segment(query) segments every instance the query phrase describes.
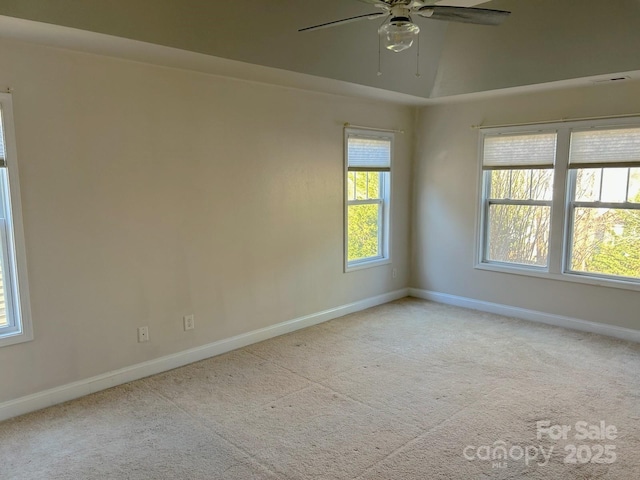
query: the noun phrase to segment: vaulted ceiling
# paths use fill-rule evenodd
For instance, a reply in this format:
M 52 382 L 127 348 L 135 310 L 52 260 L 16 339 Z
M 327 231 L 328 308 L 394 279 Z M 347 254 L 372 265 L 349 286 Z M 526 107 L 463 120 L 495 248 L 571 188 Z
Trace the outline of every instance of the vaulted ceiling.
M 511 17 L 500 27 L 453 24 L 420 18 L 413 19 L 422 27 L 419 45 L 399 54 L 383 50 L 379 61 L 377 29 L 381 20 L 366 20 L 317 31 L 298 33 L 299 28 L 378 10 L 359 0 L 244 0 L 240 2 L 221 2 L 202 0 L 0 0 L 0 15 L 130 39 L 220 58 L 364 86 L 410 96 L 418 100 L 433 99 L 570 80 L 624 75 L 634 77 L 640 69 L 640 57 L 637 53 L 640 37 L 640 0 L 615 0 L 608 2 L 589 0 L 495 0 L 479 6 L 513 11 Z M 471 6 L 482 2 L 473 0 L 442 0 L 434 3 Z M 10 29 L 0 30 L 0 36 L 10 36 Z

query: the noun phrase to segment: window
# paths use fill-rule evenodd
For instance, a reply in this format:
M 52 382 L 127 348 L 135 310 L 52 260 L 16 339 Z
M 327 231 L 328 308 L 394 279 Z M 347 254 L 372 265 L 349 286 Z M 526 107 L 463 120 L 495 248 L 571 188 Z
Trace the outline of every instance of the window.
M 640 290 L 640 119 L 626 119 L 568 123 L 483 130 L 481 134 L 482 179 L 478 267 L 592 283 L 624 286 Z
M 33 339 L 30 319 L 23 238 L 17 165 L 13 129 L 11 96 L 7 94 L 0 94 L 0 347 Z
M 556 133 L 535 133 L 533 134 L 501 135 L 486 137 L 484 144 L 483 164 L 485 180 L 485 217 L 487 221 L 485 261 L 489 261 L 546 267 L 548 263 L 549 237 L 554 174 L 553 173 L 556 145 Z
M 578 273 L 640 279 L 640 127 L 596 130 L 574 131 L 571 135 L 571 149 L 569 159 L 570 234 L 568 247 L 570 252 L 567 270 Z
M 386 263 L 389 261 L 389 207 L 393 142 L 393 134 L 350 129 L 345 129 L 345 164 L 346 170 L 345 191 L 345 271 Z

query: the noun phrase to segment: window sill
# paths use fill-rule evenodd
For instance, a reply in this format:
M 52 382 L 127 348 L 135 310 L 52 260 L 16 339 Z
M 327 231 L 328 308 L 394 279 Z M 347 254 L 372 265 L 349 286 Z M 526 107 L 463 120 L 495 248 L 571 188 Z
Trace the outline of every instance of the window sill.
M 33 340 L 33 334 L 25 332 L 17 332 L 13 333 L 0 333 L 0 348 L 11 345 L 27 342 Z
M 392 263 L 390 258 L 378 258 L 380 259 L 375 259 L 352 264 L 345 266 L 345 273 L 384 265 Z
M 554 273 L 524 266 L 510 266 L 487 263 L 479 263 L 475 265 L 475 269 L 502 273 L 536 277 L 551 280 L 563 281 L 611 288 L 615 288 L 636 291 L 640 291 L 640 283 L 628 281 L 597 277 L 576 273 Z

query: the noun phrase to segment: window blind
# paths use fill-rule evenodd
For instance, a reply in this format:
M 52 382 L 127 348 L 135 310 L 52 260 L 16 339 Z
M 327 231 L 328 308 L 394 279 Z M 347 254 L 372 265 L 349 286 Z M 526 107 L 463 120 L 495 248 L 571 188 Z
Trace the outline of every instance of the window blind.
M 640 167 L 640 127 L 638 128 L 624 128 L 601 130 L 578 131 L 571 134 L 571 147 L 569 164 L 570 168 L 598 168 L 619 166 L 624 167 Z
M 379 137 L 371 137 L 359 135 L 349 135 L 347 139 L 347 147 L 348 171 L 390 171 L 391 153 L 391 140 Z
M 553 168 L 555 159 L 557 133 L 548 133 L 521 134 L 509 135 L 489 135 L 484 138 L 483 169 L 549 168 Z

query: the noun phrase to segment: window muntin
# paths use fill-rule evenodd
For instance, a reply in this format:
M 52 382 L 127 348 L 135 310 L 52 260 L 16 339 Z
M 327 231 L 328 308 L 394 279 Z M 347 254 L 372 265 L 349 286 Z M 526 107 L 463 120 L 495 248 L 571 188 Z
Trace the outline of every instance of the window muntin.
M 483 159 L 484 181 L 483 250 L 482 261 L 530 266 L 540 268 L 548 267 L 548 259 L 554 174 L 553 169 L 556 147 L 556 132 L 533 133 L 486 136 L 483 143 Z
M 11 95 L 7 94 L 0 94 L 0 258 L 0 346 L 8 345 L 27 341 L 33 338 L 29 311 L 28 288 L 22 224 L 18 175 L 13 128 Z
M 346 129 L 345 134 L 346 177 L 345 186 L 346 190 L 345 209 L 345 269 L 349 270 L 363 266 L 371 266 L 389 260 L 389 212 L 390 182 L 393 138 L 392 134 Z
M 479 268 L 572 281 L 640 290 L 640 118 L 626 118 L 569 122 L 543 125 L 484 129 L 481 133 L 482 179 L 482 199 L 479 226 Z M 544 187 L 539 195 L 527 193 L 522 186 L 529 173 L 525 165 L 514 165 L 504 162 L 487 165 L 484 161 L 487 139 L 497 138 L 521 137 L 536 129 L 542 134 L 546 130 L 556 132 L 553 168 L 550 189 Z M 509 231 L 525 232 L 518 240 L 530 240 L 528 228 L 532 230 L 536 222 L 529 222 L 527 227 L 509 225 L 509 219 L 536 216 L 532 211 L 538 207 L 537 218 L 543 218 L 543 207 L 535 199 L 548 202 L 549 222 L 548 239 L 541 237 L 548 248 L 546 265 L 541 265 L 545 255 L 537 255 L 523 260 L 503 246 L 515 237 Z M 519 146 L 514 156 L 519 164 L 523 157 Z M 543 251 L 531 241 L 527 244 L 538 252 Z M 493 241 L 496 245 L 493 251 L 489 248 Z M 541 172 L 540 164 L 534 168 Z M 529 157 L 540 157 L 537 153 Z

